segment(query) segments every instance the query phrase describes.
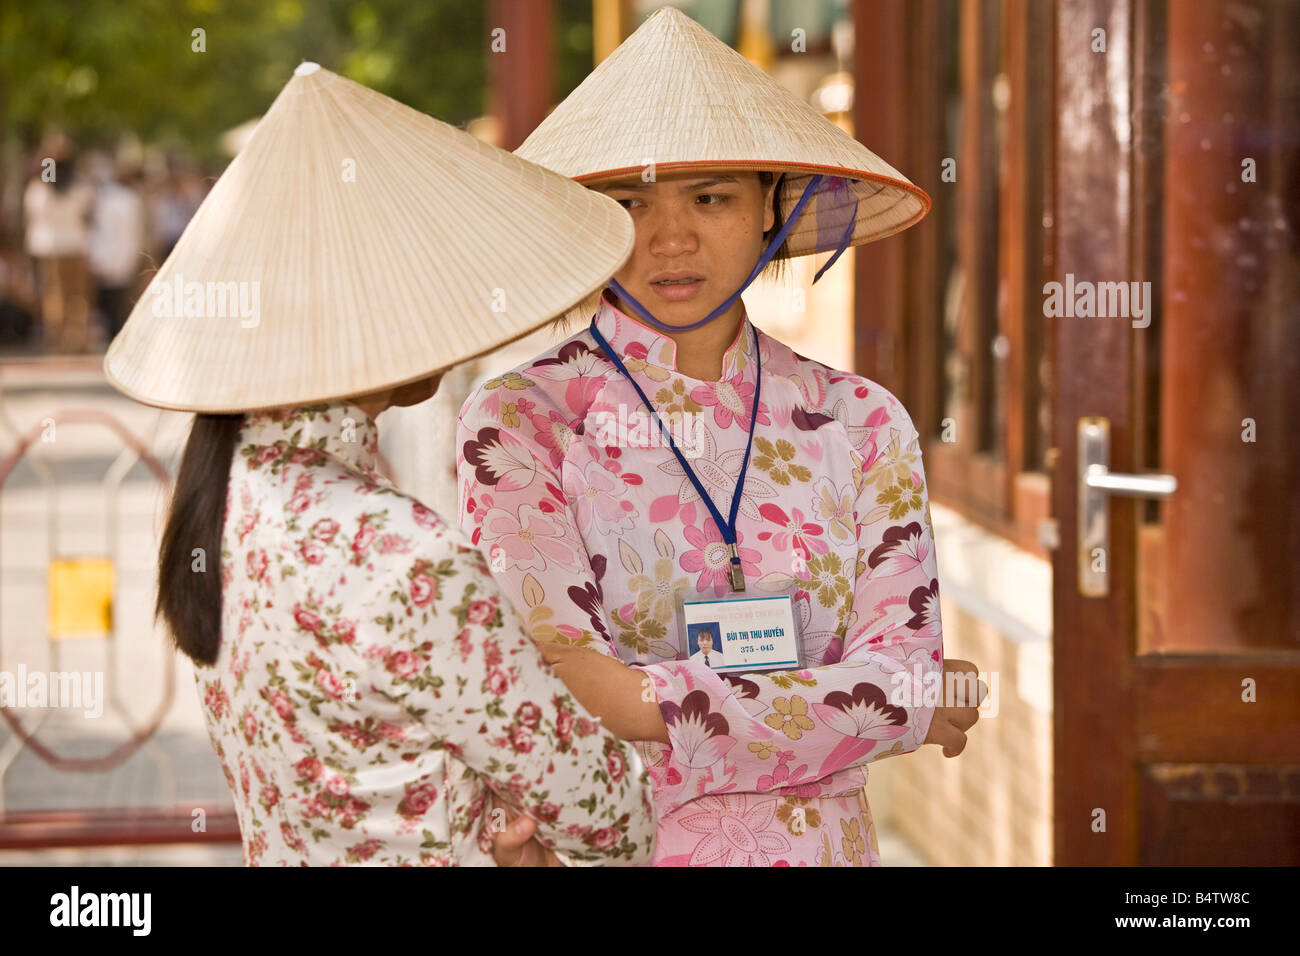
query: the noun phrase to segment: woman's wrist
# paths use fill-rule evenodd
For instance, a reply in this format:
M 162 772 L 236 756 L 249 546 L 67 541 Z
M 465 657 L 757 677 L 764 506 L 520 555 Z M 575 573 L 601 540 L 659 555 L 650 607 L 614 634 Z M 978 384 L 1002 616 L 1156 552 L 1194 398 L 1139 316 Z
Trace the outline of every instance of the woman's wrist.
M 638 668 L 625 665 L 629 677 L 627 690 L 630 700 L 635 702 L 637 718 L 637 735 L 629 739 L 657 742 L 666 745 L 670 744 L 666 724 L 663 719 L 651 677 Z

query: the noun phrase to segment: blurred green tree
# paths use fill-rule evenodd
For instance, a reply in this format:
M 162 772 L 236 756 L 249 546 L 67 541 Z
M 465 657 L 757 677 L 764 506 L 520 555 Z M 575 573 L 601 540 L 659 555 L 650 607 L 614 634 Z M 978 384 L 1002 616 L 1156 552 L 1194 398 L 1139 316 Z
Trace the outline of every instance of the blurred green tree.
M 46 128 L 57 126 L 72 132 L 82 145 L 107 142 L 128 129 L 143 141 L 185 148 L 200 159 L 217 160 L 220 133 L 262 113 L 302 59 L 311 60 L 451 123 L 463 124 L 483 110 L 487 36 L 484 4 L 449 0 L 137 0 L 125 4 L 100 0 L 0 0 L 0 122 L 7 138 L 17 137 L 31 147 Z

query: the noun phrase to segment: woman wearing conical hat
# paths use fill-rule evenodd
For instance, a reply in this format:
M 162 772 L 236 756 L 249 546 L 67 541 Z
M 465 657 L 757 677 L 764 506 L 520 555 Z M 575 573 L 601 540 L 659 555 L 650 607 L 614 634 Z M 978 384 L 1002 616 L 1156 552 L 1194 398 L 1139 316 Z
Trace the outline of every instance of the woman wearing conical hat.
M 432 396 L 444 369 L 528 333 L 605 282 L 631 249 L 632 225 L 615 203 L 310 63 L 302 65 L 212 191 L 105 357 L 105 371 L 114 386 L 143 404 L 196 412 L 162 540 L 158 608 L 181 650 L 192 658 L 208 729 L 233 793 L 248 864 L 491 864 L 491 838 L 517 810 L 520 826 L 567 862 L 637 863 L 649 857 L 655 827 L 647 780 L 636 752 L 592 719 L 549 668 L 461 530 L 401 492 L 377 471 L 378 413 Z M 576 234 L 584 245 L 580 261 L 561 251 Z M 647 737 L 661 733 L 660 713 L 650 704 Z M 637 726 L 607 724 L 632 736 Z
M 974 707 L 941 706 L 933 685 L 944 666 L 935 556 L 917 431 L 899 401 L 876 383 L 802 358 L 749 323 L 739 293 L 776 257 L 832 252 L 902 231 L 925 215 L 930 201 L 920 189 L 685 16 L 669 7 L 651 17 L 554 110 L 517 152 L 621 202 L 636 223 L 636 249 L 606 289 L 586 328 L 542 356 L 479 388 L 462 409 L 458 438 L 461 519 L 551 660 L 565 662 L 574 694 L 594 701 L 610 675 L 609 655 L 644 677 L 665 718 L 666 737 L 640 745 L 650 769 L 660 821 L 654 861 L 658 865 L 872 865 L 880 862 L 864 786 L 870 762 L 936 742 L 956 756 L 977 716 Z M 638 706 L 638 699 L 605 690 L 593 709 L 608 719 Z

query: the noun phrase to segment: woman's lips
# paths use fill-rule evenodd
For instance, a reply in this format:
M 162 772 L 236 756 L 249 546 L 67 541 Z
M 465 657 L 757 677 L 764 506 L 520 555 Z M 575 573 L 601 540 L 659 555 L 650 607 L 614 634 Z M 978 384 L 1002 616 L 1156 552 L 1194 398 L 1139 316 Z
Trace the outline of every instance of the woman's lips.
M 704 284 L 704 279 L 697 277 L 655 281 L 649 283 L 650 287 L 661 300 L 672 302 L 678 302 L 690 300 L 698 295 Z

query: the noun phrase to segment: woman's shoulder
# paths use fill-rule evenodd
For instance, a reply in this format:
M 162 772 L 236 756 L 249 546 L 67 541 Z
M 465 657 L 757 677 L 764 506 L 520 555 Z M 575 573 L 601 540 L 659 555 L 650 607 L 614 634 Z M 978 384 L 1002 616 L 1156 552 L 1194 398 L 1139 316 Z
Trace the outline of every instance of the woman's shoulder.
M 773 373 L 789 382 L 797 394 L 797 407 L 794 413 L 807 427 L 835 419 L 849 429 L 871 428 L 891 422 L 906 429 L 913 427 L 910 417 L 899 399 L 884 386 L 862 375 L 833 367 L 800 354 L 769 336 L 767 340 Z
M 307 572 L 318 566 L 329 574 L 345 566 L 378 570 L 382 564 L 408 564 L 417 558 L 432 561 L 451 559 L 481 564 L 482 558 L 459 527 L 412 496 L 329 455 L 313 453 L 312 449 L 291 449 L 284 453 L 280 469 L 275 462 L 257 462 L 256 456 L 247 456 L 233 469 L 229 495 L 231 531 L 242 538 L 251 537 L 292 550 Z
M 546 424 L 554 420 L 567 423 L 583 418 L 600 393 L 613 367 L 600 350 L 585 326 L 563 341 L 507 371 L 487 378 L 473 389 L 461 408 L 459 421 L 462 433 L 476 434 L 483 428 L 512 434 L 526 442 L 536 432 L 538 423 Z
M 474 389 L 462 408 L 462 419 L 489 399 L 498 397 L 505 401 L 522 398 L 542 404 L 557 405 L 565 401 L 565 393 L 575 380 L 584 379 L 597 382 L 607 377 L 613 367 L 600 351 L 588 329 L 584 327 L 563 341 L 507 371 L 487 378 Z

